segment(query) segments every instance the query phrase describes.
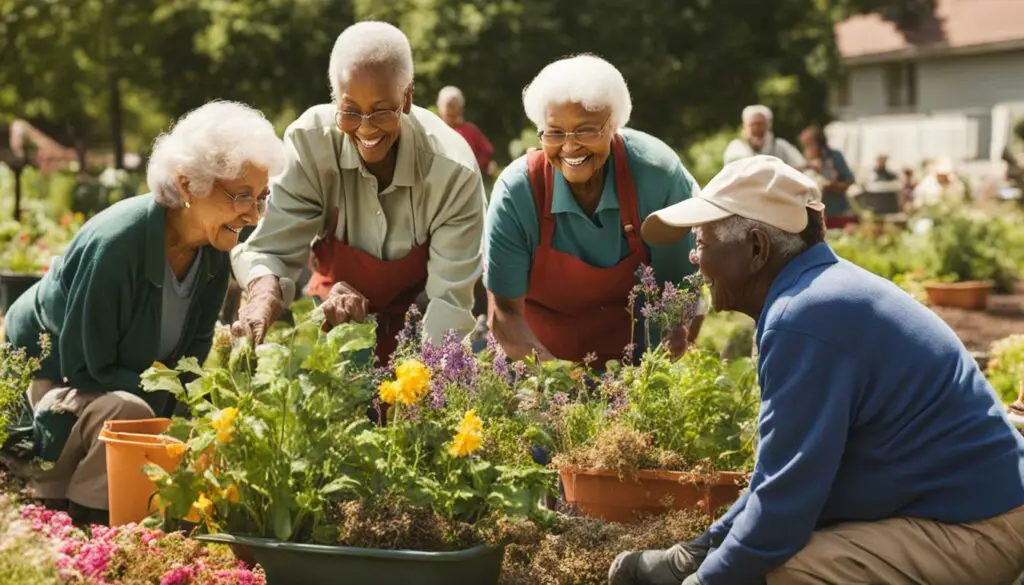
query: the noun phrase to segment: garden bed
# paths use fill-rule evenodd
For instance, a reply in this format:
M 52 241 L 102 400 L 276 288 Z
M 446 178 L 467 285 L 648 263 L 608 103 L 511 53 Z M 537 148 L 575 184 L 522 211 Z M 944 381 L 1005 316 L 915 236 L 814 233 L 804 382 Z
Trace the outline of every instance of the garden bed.
M 970 351 L 987 352 L 992 342 L 1014 334 L 1024 333 L 1024 284 L 1018 284 L 1017 293 L 1006 295 L 994 295 L 990 297 L 988 308 L 984 311 L 974 311 L 955 308 L 937 307 L 932 308 L 958 335 Z

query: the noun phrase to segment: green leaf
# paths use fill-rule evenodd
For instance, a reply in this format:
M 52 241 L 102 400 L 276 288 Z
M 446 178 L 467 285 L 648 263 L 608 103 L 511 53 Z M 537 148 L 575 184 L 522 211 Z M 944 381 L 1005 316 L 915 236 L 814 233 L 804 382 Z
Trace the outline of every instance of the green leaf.
M 170 476 L 166 470 L 160 466 L 153 463 L 145 463 L 142 468 L 143 473 L 151 480 L 155 483 L 160 483 L 170 479 Z
M 375 347 L 376 341 L 376 326 L 372 323 L 345 323 L 332 329 L 328 334 L 328 341 L 341 353 L 350 353 Z
M 141 376 L 142 389 L 148 392 L 167 391 L 176 397 L 182 396 L 185 391 L 179 379 L 179 373 L 175 370 L 170 369 L 158 362 L 154 362 L 153 366 L 144 371 Z
M 206 373 L 201 366 L 195 357 L 185 357 L 180 359 L 176 367 L 177 370 L 182 373 L 191 373 L 201 377 Z
M 291 514 L 288 506 L 282 502 L 278 502 L 275 506 L 273 513 L 273 526 L 274 536 L 281 541 L 288 541 L 292 534 Z
M 320 493 L 326 495 L 341 492 L 345 492 L 357 494 L 362 486 L 356 479 L 348 476 L 342 476 L 335 479 L 320 489 Z

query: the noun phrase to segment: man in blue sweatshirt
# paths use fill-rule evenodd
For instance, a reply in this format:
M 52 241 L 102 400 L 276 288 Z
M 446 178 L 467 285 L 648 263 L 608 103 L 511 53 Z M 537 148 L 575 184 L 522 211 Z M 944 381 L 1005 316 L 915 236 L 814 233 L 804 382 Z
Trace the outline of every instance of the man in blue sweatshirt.
M 650 215 L 642 227 L 643 237 L 654 246 L 675 240 L 694 229 L 697 248 L 690 254 L 710 285 L 714 309 L 740 311 L 757 320 L 758 374 L 762 392 L 757 458 L 749 489 L 700 539 L 665 550 L 622 553 L 611 568 L 609 580 L 615 585 L 877 584 L 1010 585 L 1024 569 L 1024 440 L 1011 426 L 995 394 L 964 345 L 943 321 L 893 284 L 837 257 L 824 240 L 819 191 L 813 181 L 775 157 L 757 156 L 728 164 L 698 196 Z

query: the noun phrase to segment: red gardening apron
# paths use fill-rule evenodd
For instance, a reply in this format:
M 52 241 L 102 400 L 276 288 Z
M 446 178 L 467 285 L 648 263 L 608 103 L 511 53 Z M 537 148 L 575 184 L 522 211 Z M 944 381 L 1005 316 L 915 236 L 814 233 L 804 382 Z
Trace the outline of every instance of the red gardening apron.
M 413 247 L 407 255 L 400 259 L 390 261 L 378 259 L 363 251 L 351 246 L 335 237 L 339 213 L 335 210 L 325 236 L 313 245 L 312 275 L 307 287 L 307 294 L 326 299 L 333 285 L 338 282 L 346 282 L 368 299 L 370 313 L 376 315 L 378 325 L 376 353 L 381 365 L 385 365 L 397 346 L 397 335 L 404 326 L 404 316 L 419 294 L 424 291 L 428 274 L 427 267 L 429 242 Z
M 553 355 L 561 359 L 580 361 L 589 353 L 596 353 L 599 365 L 610 359 L 621 359 L 624 347 L 630 343 L 633 324 L 628 308 L 628 296 L 636 281 L 636 269 L 647 260 L 647 252 L 639 234 L 640 219 L 637 197 L 622 137 L 616 133 L 611 144 L 621 221 L 630 251 L 618 264 L 608 268 L 595 267 L 572 255 L 552 248 L 556 219 L 551 211 L 554 174 L 542 150 L 528 153 L 528 170 L 539 219 L 539 243 L 535 253 L 526 299 L 526 318 L 533 332 Z

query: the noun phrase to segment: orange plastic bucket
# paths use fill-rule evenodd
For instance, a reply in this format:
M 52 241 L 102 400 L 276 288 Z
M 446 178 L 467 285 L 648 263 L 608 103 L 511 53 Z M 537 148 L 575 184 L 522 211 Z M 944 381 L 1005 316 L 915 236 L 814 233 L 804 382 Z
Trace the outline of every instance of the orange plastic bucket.
M 169 436 L 115 431 L 104 429 L 98 439 L 106 445 L 109 516 L 110 526 L 116 526 L 141 521 L 157 508 L 152 497 L 157 488 L 141 469 L 146 463 L 154 463 L 169 472 L 174 471 L 181 462 L 183 455 L 171 456 L 166 446 L 182 442 Z M 109 421 L 114 422 L 143 422 L 139 421 Z
M 170 427 L 172 423 L 171 419 L 167 418 L 153 418 L 149 419 L 123 420 L 109 420 L 104 422 L 103 430 L 122 433 L 130 433 L 152 435 L 159 435 L 165 433 Z

